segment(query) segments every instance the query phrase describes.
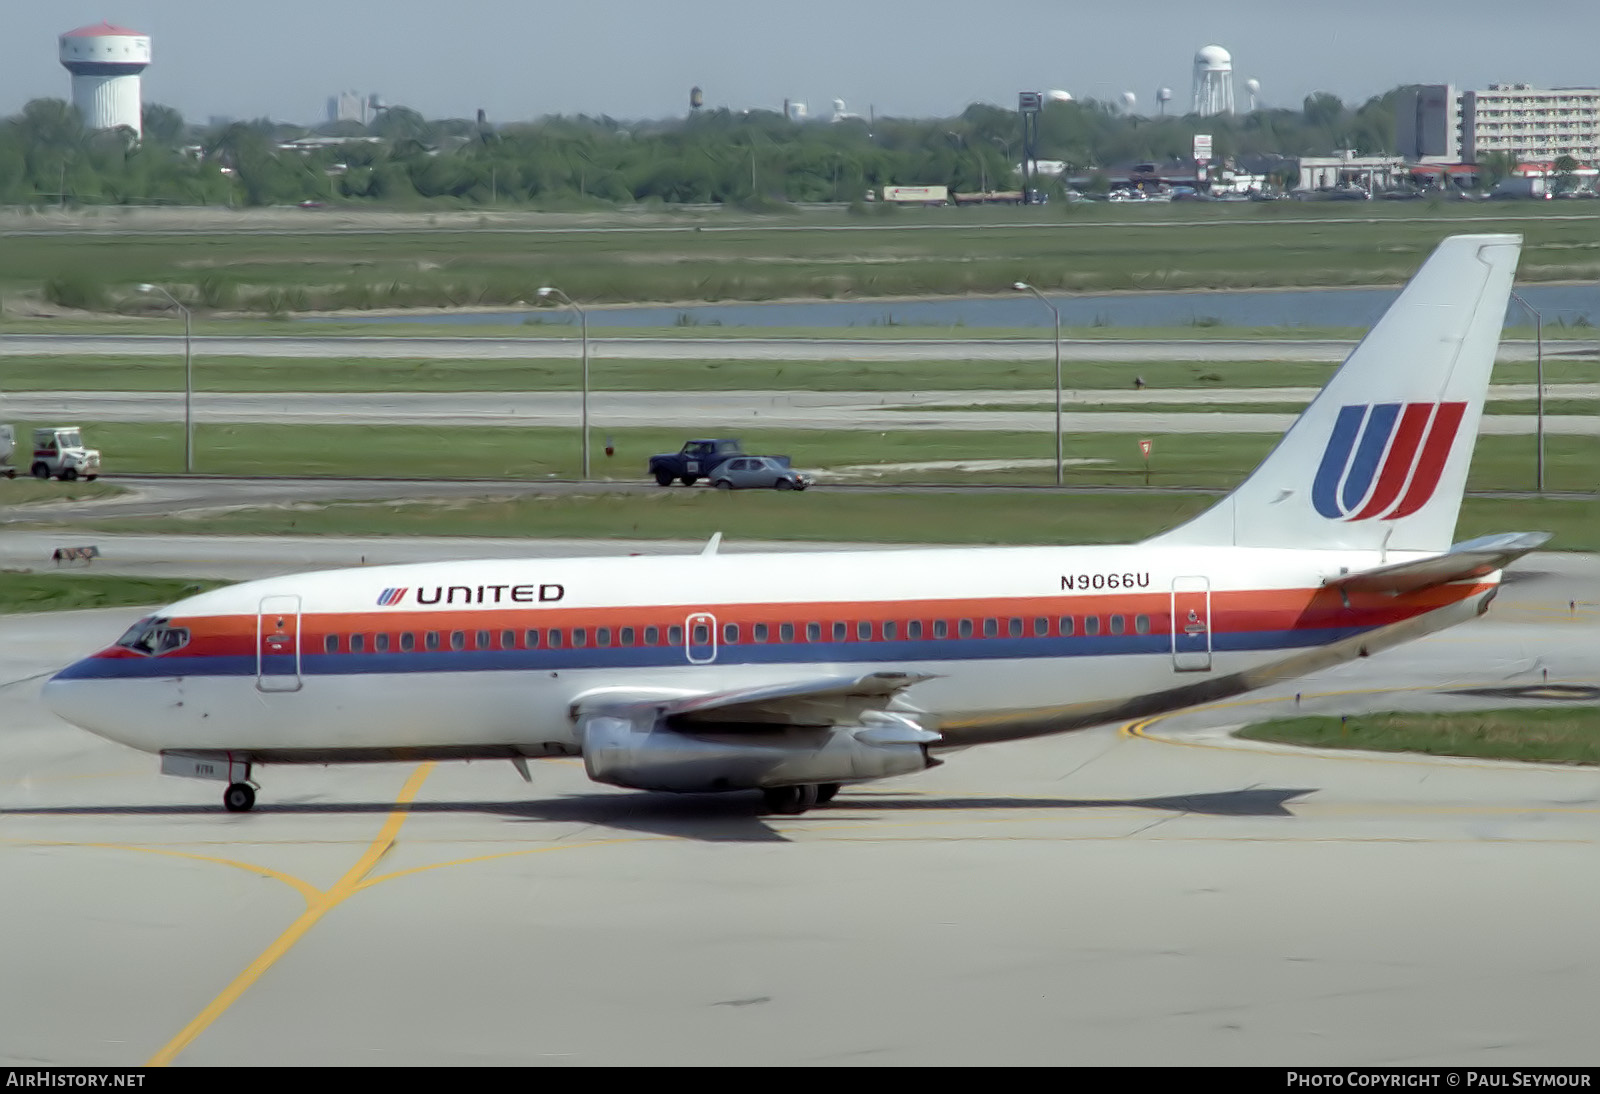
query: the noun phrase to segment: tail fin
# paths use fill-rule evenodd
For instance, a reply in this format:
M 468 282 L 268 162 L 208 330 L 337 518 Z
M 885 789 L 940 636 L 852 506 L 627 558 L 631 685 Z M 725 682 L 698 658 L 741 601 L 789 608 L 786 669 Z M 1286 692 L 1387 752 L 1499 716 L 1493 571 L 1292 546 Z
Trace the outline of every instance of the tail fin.
M 1388 310 L 1258 468 L 1229 496 L 1191 521 L 1148 542 L 1162 544 L 1443 551 L 1451 543 L 1521 244 L 1520 235 L 1461 235 L 1441 243 Z

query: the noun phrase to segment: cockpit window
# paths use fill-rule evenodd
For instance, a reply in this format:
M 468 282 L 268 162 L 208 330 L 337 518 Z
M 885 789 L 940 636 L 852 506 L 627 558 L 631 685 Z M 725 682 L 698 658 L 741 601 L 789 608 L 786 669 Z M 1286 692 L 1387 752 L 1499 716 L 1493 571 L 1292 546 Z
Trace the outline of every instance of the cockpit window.
M 177 650 L 188 644 L 191 632 L 186 628 L 171 626 L 168 619 L 157 617 L 147 617 L 137 621 L 114 645 L 147 655 L 159 655 Z

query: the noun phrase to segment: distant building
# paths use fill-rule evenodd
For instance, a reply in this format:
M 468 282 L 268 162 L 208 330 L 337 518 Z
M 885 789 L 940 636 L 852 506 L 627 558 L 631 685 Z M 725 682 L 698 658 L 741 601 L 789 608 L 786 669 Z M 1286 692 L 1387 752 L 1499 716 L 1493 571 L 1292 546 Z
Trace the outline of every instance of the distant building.
M 1552 161 L 1565 155 L 1591 166 L 1600 160 L 1600 88 L 1535 89 L 1526 84 L 1492 84 L 1488 90 L 1466 92 L 1461 99 L 1461 159 L 1475 164 L 1491 153 L 1509 153 L 1521 161 Z
M 1402 158 L 1418 163 L 1446 163 L 1459 162 L 1462 154 L 1461 98 L 1454 85 L 1413 85 L 1400 90 L 1394 101 L 1397 152 Z
M 365 125 L 370 121 L 369 99 L 354 91 L 346 91 L 330 97 L 327 101 L 327 119 L 329 123 L 344 122 L 355 122 Z

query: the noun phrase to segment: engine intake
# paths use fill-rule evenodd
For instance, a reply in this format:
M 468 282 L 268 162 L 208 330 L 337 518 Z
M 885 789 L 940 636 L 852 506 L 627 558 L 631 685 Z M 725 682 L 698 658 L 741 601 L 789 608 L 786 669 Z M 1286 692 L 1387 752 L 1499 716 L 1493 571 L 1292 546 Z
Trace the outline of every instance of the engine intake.
M 848 783 L 917 772 L 935 764 L 925 750 L 940 738 L 903 715 L 869 711 L 857 725 L 814 727 L 757 725 L 717 728 L 713 731 L 667 724 L 646 710 L 633 717 L 600 713 L 584 718 L 583 749 L 586 772 L 594 781 L 630 788 L 679 792 L 717 792 L 820 783 Z

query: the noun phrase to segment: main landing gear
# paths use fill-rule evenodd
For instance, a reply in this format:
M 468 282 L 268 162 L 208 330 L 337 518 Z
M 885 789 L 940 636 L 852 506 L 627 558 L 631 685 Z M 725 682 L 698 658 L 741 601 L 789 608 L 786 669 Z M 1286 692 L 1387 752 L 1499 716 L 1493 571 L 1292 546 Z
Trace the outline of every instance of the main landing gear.
M 817 805 L 830 802 L 840 789 L 840 783 L 824 783 L 764 788 L 763 793 L 766 809 L 769 813 L 792 815 L 802 814 Z
M 223 802 L 226 809 L 231 812 L 246 812 L 251 810 L 255 803 L 255 789 L 247 783 L 237 782 L 229 785 L 223 796 Z

